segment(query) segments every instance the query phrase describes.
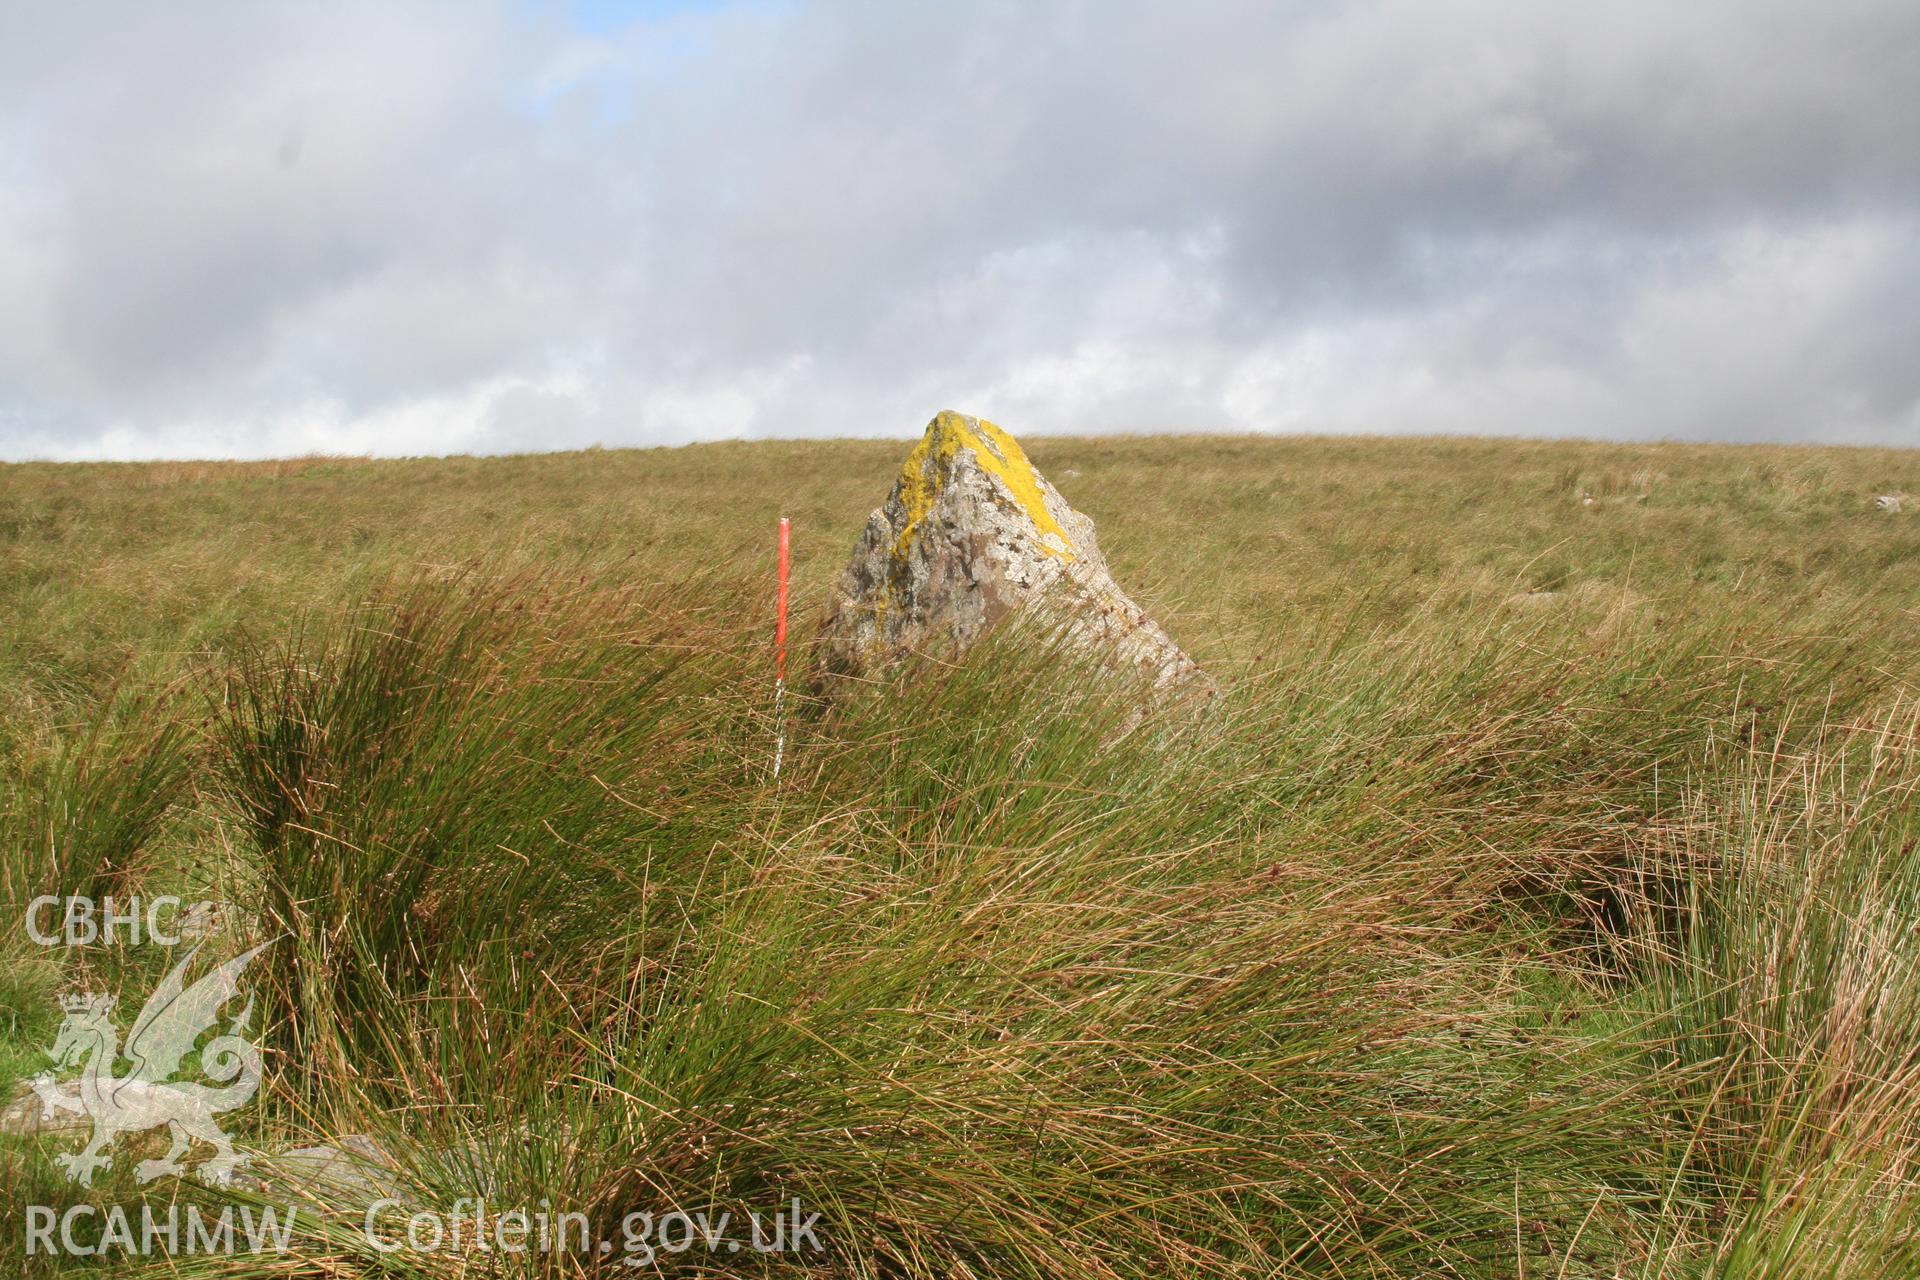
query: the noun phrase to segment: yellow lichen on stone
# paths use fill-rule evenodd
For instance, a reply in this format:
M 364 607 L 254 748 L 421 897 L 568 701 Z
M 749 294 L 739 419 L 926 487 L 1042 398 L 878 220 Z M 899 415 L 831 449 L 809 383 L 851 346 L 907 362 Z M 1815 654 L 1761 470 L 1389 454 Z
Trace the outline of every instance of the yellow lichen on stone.
M 1049 535 L 1059 546 L 1043 544 L 1043 550 L 1068 560 L 1075 559 L 1072 541 L 1047 508 L 1037 472 L 1016 441 L 1008 434 L 990 422 L 977 420 L 985 450 L 976 449 L 984 466 L 997 477 L 1043 535 Z
M 922 439 L 908 455 L 896 487 L 906 515 L 894 547 L 894 555 L 898 557 L 904 553 L 913 536 L 932 509 L 958 443 L 957 434 L 942 430 L 943 420 L 950 415 L 942 413 L 929 427 Z
M 907 516 L 894 547 L 895 556 L 904 555 L 918 529 L 932 509 L 950 473 L 952 460 L 963 446 L 971 450 L 983 468 L 995 477 L 1044 538 L 1039 547 L 1046 553 L 1070 561 L 1076 558 L 1071 540 L 1047 507 L 1037 472 L 1016 441 L 996 425 L 949 411 L 939 413 L 906 461 L 897 487 Z

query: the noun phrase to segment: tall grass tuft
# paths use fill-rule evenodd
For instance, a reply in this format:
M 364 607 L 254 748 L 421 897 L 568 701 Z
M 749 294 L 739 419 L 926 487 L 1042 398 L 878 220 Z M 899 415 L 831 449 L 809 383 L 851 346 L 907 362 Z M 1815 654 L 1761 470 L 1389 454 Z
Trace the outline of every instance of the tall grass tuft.
M 17 741 L 0 776 L 0 897 L 13 919 L 38 894 L 103 896 L 127 890 L 152 865 L 159 836 L 174 807 L 187 800 L 199 744 L 176 690 L 120 689 L 77 725 Z
M 1690 820 L 1673 824 L 1664 858 L 1690 891 L 1679 921 L 1645 930 L 1641 940 L 1661 957 L 1643 995 L 1651 1015 L 1650 1063 L 1668 1083 L 1674 1170 L 1667 1191 L 1669 1228 L 1723 1275 L 1905 1276 L 1920 1273 L 1920 958 L 1913 941 L 1920 936 L 1920 719 L 1903 703 L 1874 721 L 1820 725 L 1803 747 L 1770 743 L 1754 751 L 1738 781 L 1701 800 Z
M 267 933 L 285 940 L 273 950 L 284 1018 L 277 1043 L 289 1068 L 313 1085 L 408 1071 L 423 1047 L 390 1035 L 412 1001 L 458 996 L 484 1033 L 518 1034 L 512 1020 L 541 997 L 600 999 L 577 990 L 576 971 L 608 943 L 607 918 L 625 918 L 627 902 L 649 904 L 692 876 L 737 807 L 728 706 L 715 685 L 711 659 L 733 640 L 710 620 L 642 589 L 609 589 L 590 583 L 458 581 L 389 588 L 356 607 L 342 625 L 243 648 L 226 682 L 218 721 L 223 787 L 257 858 L 258 909 Z

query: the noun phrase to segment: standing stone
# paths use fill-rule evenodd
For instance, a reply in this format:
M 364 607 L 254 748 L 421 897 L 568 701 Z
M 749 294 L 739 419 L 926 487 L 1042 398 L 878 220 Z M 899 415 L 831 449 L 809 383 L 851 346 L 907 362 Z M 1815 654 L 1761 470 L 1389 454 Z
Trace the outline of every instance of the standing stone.
M 1215 685 L 1115 583 L 1100 552 L 1092 521 L 1077 511 L 1040 475 L 1011 436 L 989 422 L 946 410 L 934 419 L 910 455 L 885 505 L 872 513 L 833 595 L 819 641 L 822 668 L 831 677 L 871 678 L 914 652 L 945 656 L 965 650 L 1004 618 L 1026 609 L 1043 625 L 1057 625 L 1069 643 L 1143 675 L 1157 692 L 1211 693 Z

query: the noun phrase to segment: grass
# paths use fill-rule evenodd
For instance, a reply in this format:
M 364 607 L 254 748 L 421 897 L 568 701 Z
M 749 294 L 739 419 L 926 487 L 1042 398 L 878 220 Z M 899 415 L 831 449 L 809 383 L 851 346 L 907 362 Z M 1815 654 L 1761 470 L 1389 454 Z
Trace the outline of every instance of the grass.
M 819 1254 L 657 1252 L 648 1266 L 672 1274 L 903 1276 L 1907 1277 L 1920 1269 L 1915 1159 L 1920 1133 L 1919 819 L 1920 518 L 1870 509 L 1875 493 L 1920 491 L 1920 453 L 1515 442 L 1195 439 L 1030 440 L 1037 465 L 1096 520 L 1115 572 L 1224 683 L 1215 705 L 1126 732 L 1131 696 L 1017 632 L 831 707 L 795 703 L 783 776 L 771 780 L 765 537 L 778 513 L 795 517 L 801 617 L 816 605 L 905 447 L 886 443 L 759 444 L 485 460 L 0 468 L 1 897 L 86 891 L 216 897 L 240 908 L 220 946 L 276 937 L 253 986 L 269 1083 L 232 1130 L 265 1151 L 364 1132 L 388 1155 L 374 1175 L 410 1205 L 576 1211 L 614 1253 L 381 1252 L 359 1234 L 366 1188 L 307 1186 L 288 1252 L 152 1259 L 23 1256 L 26 1206 L 277 1203 L 295 1195 L 131 1182 L 161 1139 L 124 1137 L 100 1185 L 72 1187 L 50 1160 L 74 1138 L 0 1139 L 0 1216 L 27 1275 L 445 1276 L 629 1274 L 623 1226 L 676 1211 L 817 1211 Z M 17 929 L 0 938 L 0 1080 L 37 1071 L 65 988 L 115 989 L 130 1017 L 171 958 L 161 948 L 33 948 Z

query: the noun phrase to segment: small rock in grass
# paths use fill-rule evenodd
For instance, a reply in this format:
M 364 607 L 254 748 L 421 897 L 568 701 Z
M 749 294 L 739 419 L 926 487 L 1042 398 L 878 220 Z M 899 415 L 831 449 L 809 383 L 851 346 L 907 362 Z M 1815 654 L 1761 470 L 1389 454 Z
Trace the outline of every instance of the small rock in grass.
M 56 1132 L 86 1127 L 91 1121 L 79 1099 L 76 1083 L 55 1084 L 49 1074 L 18 1084 L 15 1095 L 0 1112 L 0 1134 L 19 1136 L 48 1132 Z

